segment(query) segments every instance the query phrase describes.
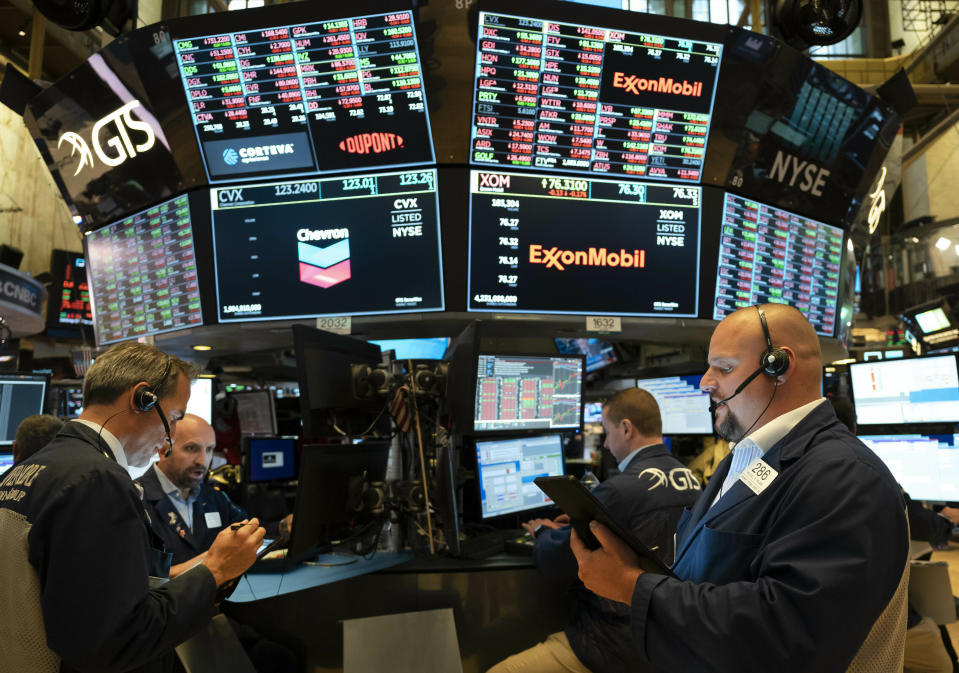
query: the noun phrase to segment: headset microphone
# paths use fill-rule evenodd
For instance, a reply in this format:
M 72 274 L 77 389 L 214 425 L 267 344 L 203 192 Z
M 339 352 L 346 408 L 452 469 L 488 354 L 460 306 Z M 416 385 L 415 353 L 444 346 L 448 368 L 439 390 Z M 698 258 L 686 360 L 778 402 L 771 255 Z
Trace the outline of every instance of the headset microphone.
M 709 408 L 710 413 L 713 414 L 719 407 L 724 405 L 742 392 L 748 384 L 754 380 L 763 371 L 765 367 L 761 366 L 748 376 L 735 390 L 733 394 L 717 402 L 713 401 L 710 401 Z

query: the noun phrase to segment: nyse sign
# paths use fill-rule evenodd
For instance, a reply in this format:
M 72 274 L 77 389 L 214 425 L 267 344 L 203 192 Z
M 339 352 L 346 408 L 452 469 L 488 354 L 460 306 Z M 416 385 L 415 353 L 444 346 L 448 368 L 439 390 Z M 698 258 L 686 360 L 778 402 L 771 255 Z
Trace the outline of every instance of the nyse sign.
M 149 124 L 133 117 L 133 110 L 141 106 L 140 101 L 132 100 L 99 120 L 94 124 L 89 143 L 76 132 L 70 131 L 63 133 L 58 140 L 58 149 L 65 142 L 71 145 L 71 157 L 79 152 L 79 162 L 74 175 L 78 175 L 85 167 L 94 165 L 93 152 L 97 156 L 102 163 L 112 167 L 118 166 L 128 159 L 151 149 L 155 143 L 155 133 Z M 112 127 L 106 130 L 114 134 L 103 139 L 105 127 Z M 135 140 L 131 138 L 131 132 L 136 132 L 139 137 Z

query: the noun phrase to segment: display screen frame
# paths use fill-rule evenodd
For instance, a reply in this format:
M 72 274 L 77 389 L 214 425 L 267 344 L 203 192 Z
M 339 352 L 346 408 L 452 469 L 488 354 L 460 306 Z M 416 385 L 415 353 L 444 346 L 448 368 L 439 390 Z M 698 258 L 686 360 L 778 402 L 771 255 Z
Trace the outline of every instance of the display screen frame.
M 959 381 L 959 355 L 953 354 L 923 356 L 918 358 L 890 359 L 877 360 L 866 362 L 853 363 L 849 365 L 849 373 L 850 391 L 856 412 L 857 425 L 864 434 L 900 434 L 896 432 L 888 433 L 872 431 L 878 429 L 895 427 L 900 428 L 921 427 L 926 428 L 951 426 L 959 423 L 959 401 L 955 402 L 957 409 L 955 415 L 950 418 L 925 421 L 913 420 L 905 420 L 899 421 L 892 419 L 882 423 L 869 423 L 861 421 L 860 410 L 865 398 L 860 387 L 857 397 L 857 372 L 863 372 L 873 367 L 877 367 L 889 370 L 894 370 L 915 368 L 918 362 L 928 362 L 934 360 L 941 360 L 941 366 L 947 366 L 951 362 L 953 372 L 957 381 Z M 861 430 L 866 427 L 870 430 Z M 959 382 L 956 389 L 959 390 Z
M 40 385 L 41 391 L 40 404 L 39 408 L 24 416 L 17 423 L 18 427 L 20 421 L 31 415 L 46 413 L 50 386 L 50 376 L 43 374 L 17 373 L 0 373 L 0 385 L 10 384 L 15 385 Z M 0 437 L 0 452 L 8 450 L 12 446 L 17 427 L 8 428 L 10 440 Z
M 560 474 L 549 473 L 545 475 L 538 474 L 535 476 L 562 476 L 566 474 L 566 463 L 563 444 L 563 434 L 559 432 L 546 432 L 519 436 L 485 437 L 476 439 L 473 444 L 477 478 L 476 497 L 480 519 L 487 522 L 529 513 L 544 510 L 555 507 L 552 502 L 542 502 L 535 505 L 510 508 L 502 511 L 494 510 L 490 511 L 486 505 L 488 499 L 484 497 L 483 478 L 484 463 L 480 458 L 481 445 L 515 442 L 520 443 L 547 439 L 558 444 L 558 455 L 560 462 Z M 540 492 L 544 499 L 547 497 Z M 532 482 L 531 476 L 528 483 Z

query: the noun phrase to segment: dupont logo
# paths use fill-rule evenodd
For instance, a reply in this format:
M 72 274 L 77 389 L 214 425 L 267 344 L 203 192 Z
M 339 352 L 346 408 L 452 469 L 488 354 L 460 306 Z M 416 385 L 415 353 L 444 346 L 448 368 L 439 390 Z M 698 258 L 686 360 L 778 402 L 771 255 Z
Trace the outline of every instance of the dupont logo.
M 343 282 L 351 278 L 349 231 L 345 228 L 321 230 L 300 229 L 297 233 L 297 239 L 300 281 L 305 283 L 324 288 L 328 288 Z M 308 243 L 304 241 L 331 240 L 337 241 L 327 246 L 321 246 Z
M 680 82 L 670 77 L 648 78 L 639 77 L 634 75 L 627 75 L 621 72 L 615 72 L 613 78 L 613 87 L 623 89 L 627 92 L 638 95 L 643 92 L 652 92 L 693 97 L 701 97 L 703 89 L 703 82 L 690 82 L 684 79 Z
M 552 268 L 563 272 L 568 266 L 587 266 L 633 268 L 645 268 L 645 250 L 635 249 L 629 252 L 621 248 L 619 252 L 609 252 L 606 247 L 598 248 L 592 246 L 585 250 L 562 250 L 555 246 L 549 248 L 536 244 L 530 244 L 528 262 L 534 264 L 543 264 L 547 269 Z
M 361 133 L 342 140 L 338 145 L 341 150 L 351 154 L 378 154 L 404 147 L 404 139 L 399 135 L 389 132 L 374 132 L 372 133 Z

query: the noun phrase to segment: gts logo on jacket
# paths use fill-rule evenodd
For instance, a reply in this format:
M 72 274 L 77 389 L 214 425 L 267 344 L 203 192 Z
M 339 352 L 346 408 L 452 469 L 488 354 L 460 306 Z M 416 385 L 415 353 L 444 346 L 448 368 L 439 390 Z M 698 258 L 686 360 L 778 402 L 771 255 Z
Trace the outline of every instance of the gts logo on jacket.
M 657 468 L 647 468 L 643 470 L 637 475 L 637 480 L 646 477 L 652 482 L 647 490 L 650 491 L 660 487 L 664 487 L 668 485 L 675 489 L 680 491 L 693 490 L 702 490 L 698 480 L 692 471 L 684 467 L 678 467 L 670 470 L 668 474 L 662 470 Z

